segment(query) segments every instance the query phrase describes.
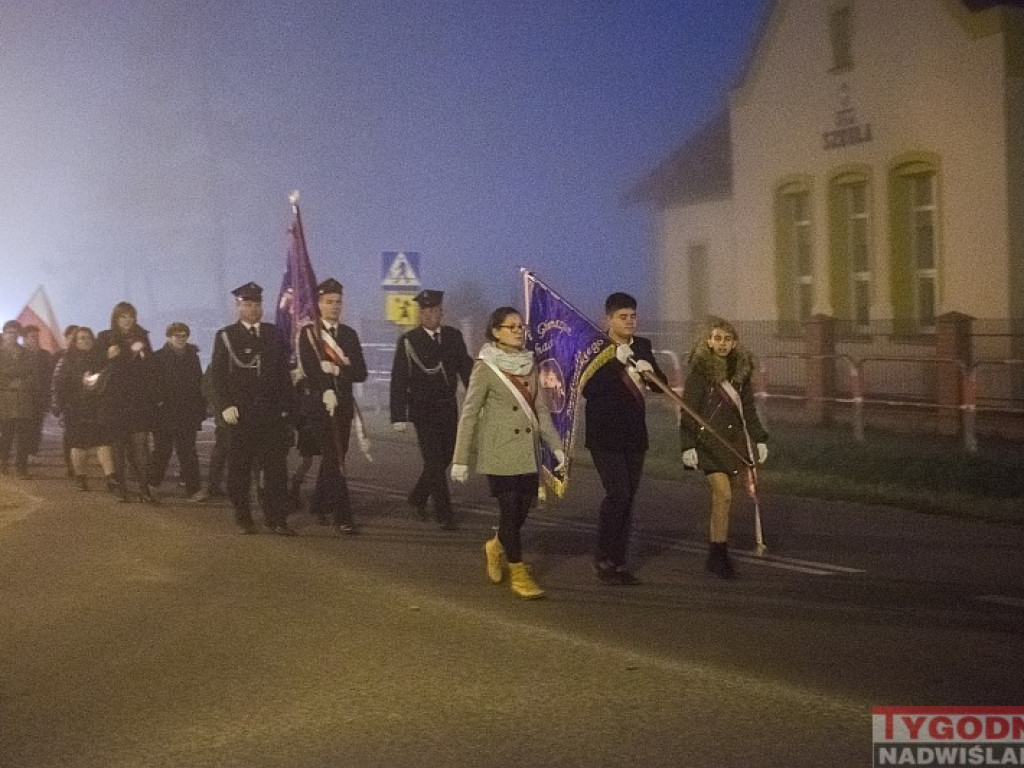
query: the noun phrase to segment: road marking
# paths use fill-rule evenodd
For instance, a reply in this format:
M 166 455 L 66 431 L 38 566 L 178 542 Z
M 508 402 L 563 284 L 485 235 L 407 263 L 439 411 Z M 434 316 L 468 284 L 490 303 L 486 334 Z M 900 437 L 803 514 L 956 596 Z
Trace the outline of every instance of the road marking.
M 731 549 L 730 553 L 736 560 L 746 564 L 820 576 L 864 573 L 865 570 L 828 563 L 790 558 L 772 554 L 760 555 L 753 551 Z M 677 552 L 699 555 L 707 553 L 707 545 L 640 532 L 634 534 L 638 540 L 658 545 Z M 569 521 L 539 512 L 530 515 L 531 523 L 542 527 L 567 530 L 583 533 L 596 533 L 596 524 L 575 521 Z M 360 482 L 352 482 L 349 487 L 366 492 L 373 492 L 404 500 L 406 494 L 386 487 Z M 495 509 L 474 504 L 458 504 L 460 509 L 479 515 L 494 517 Z
M 979 601 L 1017 608 L 1024 608 L 1024 599 L 997 595 L 985 595 L 974 598 Z
M 17 488 L 6 482 L 0 481 L 4 483 L 0 495 L 0 529 L 12 523 L 25 519 L 42 505 L 43 500 L 39 497 Z

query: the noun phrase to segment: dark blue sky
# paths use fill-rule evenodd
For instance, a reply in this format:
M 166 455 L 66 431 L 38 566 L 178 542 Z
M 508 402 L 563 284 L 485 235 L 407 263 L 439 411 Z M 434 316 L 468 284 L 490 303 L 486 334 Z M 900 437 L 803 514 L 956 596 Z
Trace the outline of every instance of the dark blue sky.
M 419 250 L 425 285 L 450 290 L 469 281 L 482 287 L 485 305 L 504 303 L 514 294 L 519 264 L 531 267 L 585 311 L 595 315 L 606 292 L 626 289 L 646 301 L 652 297 L 650 219 L 644 210 L 621 205 L 624 192 L 719 107 L 745 59 L 768 0 L 538 0 L 534 2 L 398 0 L 384 2 L 121 0 L 19 0 L 8 4 L 0 37 L 0 173 L 5 181 L 0 196 L 1 312 L 12 316 L 38 283 L 46 286 L 62 323 L 80 321 L 104 327 L 113 304 L 124 297 L 138 305 L 143 323 L 176 314 L 193 320 L 203 309 L 219 319 L 231 308 L 222 291 L 254 278 L 275 295 L 283 270 L 290 189 L 299 188 L 309 245 L 318 277 L 335 276 L 346 285 L 349 322 L 380 314 L 380 251 Z

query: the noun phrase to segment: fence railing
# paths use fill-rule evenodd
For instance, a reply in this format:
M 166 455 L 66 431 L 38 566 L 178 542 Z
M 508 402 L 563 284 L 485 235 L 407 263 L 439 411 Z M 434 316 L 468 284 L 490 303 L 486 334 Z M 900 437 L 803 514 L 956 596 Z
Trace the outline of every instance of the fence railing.
M 762 404 L 773 398 L 808 402 L 831 403 L 850 406 L 853 437 L 859 442 L 865 441 L 866 406 L 912 409 L 920 408 L 949 413 L 960 412 L 960 431 L 965 451 L 972 454 L 978 451 L 977 428 L 978 412 L 1024 416 L 1024 407 L 1012 405 L 979 405 L 979 369 L 1002 367 L 1009 369 L 1018 366 L 1024 366 L 1024 359 L 979 360 L 969 364 L 955 358 L 906 356 L 869 356 L 855 358 L 847 354 L 823 355 L 811 355 L 803 353 L 785 353 L 762 356 L 759 360 L 758 376 L 755 381 L 757 401 Z M 870 390 L 865 372 L 870 367 L 878 364 L 893 365 L 903 364 L 945 366 L 954 371 L 956 384 L 954 391 L 938 392 L 931 398 L 904 396 Z M 806 392 L 783 391 L 775 392 L 770 391 L 771 367 L 767 361 L 786 362 L 795 360 L 818 363 L 831 361 L 845 368 L 848 384 L 848 394 L 836 392 L 832 395 L 817 395 Z M 993 403 L 1000 398 L 991 397 Z

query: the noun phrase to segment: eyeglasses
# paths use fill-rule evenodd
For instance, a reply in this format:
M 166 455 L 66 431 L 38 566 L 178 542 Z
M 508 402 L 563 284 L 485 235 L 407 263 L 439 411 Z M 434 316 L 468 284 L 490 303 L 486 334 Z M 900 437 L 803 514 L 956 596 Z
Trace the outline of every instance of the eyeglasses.
M 524 330 L 525 328 L 524 324 L 517 324 L 515 325 L 501 325 L 497 326 L 497 328 L 515 331 L 518 330 Z

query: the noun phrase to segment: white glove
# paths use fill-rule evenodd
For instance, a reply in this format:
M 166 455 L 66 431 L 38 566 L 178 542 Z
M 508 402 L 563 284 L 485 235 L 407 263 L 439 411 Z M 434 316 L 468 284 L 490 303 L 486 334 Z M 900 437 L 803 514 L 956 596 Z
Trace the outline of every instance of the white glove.
M 340 371 L 340 367 L 329 360 L 322 360 L 320 364 L 323 373 L 333 376 L 339 375 Z
M 616 349 L 616 353 L 615 354 L 618 361 L 624 365 L 629 365 L 629 359 L 634 355 L 629 344 L 619 344 Z
M 567 464 L 567 458 L 565 452 L 562 450 L 556 450 L 553 452 L 556 463 L 553 471 L 560 474 L 565 471 Z
M 234 406 L 230 406 L 222 411 L 222 417 L 228 425 L 237 425 L 239 418 L 239 413 L 238 408 Z
M 322 398 L 323 403 L 330 417 L 333 416 L 337 407 L 338 403 L 337 395 L 333 389 L 329 389 L 324 391 Z
M 637 360 L 635 367 L 638 373 L 642 374 L 647 373 L 653 373 L 654 369 L 651 363 L 645 360 Z
M 698 457 L 696 449 L 692 448 L 683 452 L 682 457 L 682 462 L 685 468 L 696 469 L 698 465 Z
M 392 427 L 395 432 L 403 433 L 407 431 L 408 426 L 408 422 L 393 422 Z
M 457 464 L 452 464 L 450 472 L 450 476 L 453 481 L 463 484 L 467 482 L 469 470 L 467 465 Z
M 760 442 L 756 444 L 758 459 L 758 464 L 764 464 L 768 456 L 768 448 L 766 443 Z

